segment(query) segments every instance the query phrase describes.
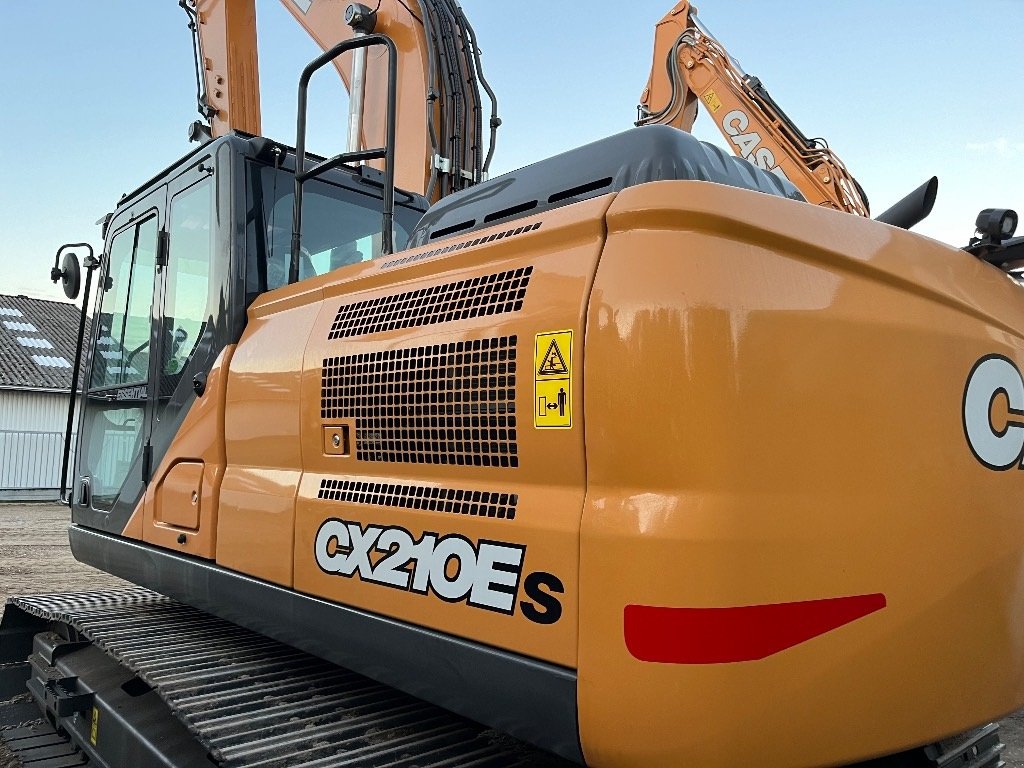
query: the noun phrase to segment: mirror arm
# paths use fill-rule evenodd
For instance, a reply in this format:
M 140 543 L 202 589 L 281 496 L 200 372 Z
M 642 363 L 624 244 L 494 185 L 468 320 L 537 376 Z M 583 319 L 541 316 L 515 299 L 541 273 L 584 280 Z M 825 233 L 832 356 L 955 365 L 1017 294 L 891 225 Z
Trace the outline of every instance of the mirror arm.
M 61 470 L 60 499 L 61 503 L 71 506 L 72 499 L 67 490 L 67 482 L 71 445 L 71 438 L 74 422 L 79 374 L 81 363 L 84 334 L 93 272 L 100 265 L 100 261 L 94 257 L 93 249 L 88 243 L 62 245 L 55 257 L 55 265 L 50 275 L 54 283 L 63 278 L 63 271 L 58 268 L 61 253 L 67 248 L 86 247 L 89 253 L 83 261 L 86 272 L 85 288 L 83 297 L 72 376 L 68 413 Z

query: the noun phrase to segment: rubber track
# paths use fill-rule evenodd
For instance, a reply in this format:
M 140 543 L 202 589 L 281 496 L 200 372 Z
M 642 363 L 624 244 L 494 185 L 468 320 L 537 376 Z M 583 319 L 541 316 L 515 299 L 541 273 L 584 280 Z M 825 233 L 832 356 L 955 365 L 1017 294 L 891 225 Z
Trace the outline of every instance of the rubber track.
M 9 603 L 38 618 L 67 623 L 154 688 L 210 755 L 225 768 L 248 767 L 326 768 L 336 766 L 387 768 L 514 768 L 553 768 L 570 764 L 413 697 L 275 641 L 140 587 L 122 590 L 30 596 L 9 599 Z

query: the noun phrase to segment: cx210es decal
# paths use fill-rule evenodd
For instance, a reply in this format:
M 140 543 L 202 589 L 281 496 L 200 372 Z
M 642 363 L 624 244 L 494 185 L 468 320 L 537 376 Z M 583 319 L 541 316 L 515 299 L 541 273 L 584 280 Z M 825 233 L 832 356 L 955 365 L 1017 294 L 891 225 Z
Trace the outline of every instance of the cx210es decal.
M 458 534 L 440 535 L 434 532 L 424 532 L 417 541 L 407 529 L 396 526 L 381 526 L 329 518 L 319 527 L 314 544 L 314 554 L 319 568 L 326 573 L 425 595 L 432 594 L 449 603 L 464 602 L 470 606 L 510 615 L 515 614 L 520 591 L 525 596 L 517 605 L 525 618 L 538 624 L 553 624 L 561 618 L 562 606 L 557 595 L 565 593 L 561 580 L 551 573 L 537 571 L 522 575 L 527 546 L 497 541 L 481 540 L 476 543 Z

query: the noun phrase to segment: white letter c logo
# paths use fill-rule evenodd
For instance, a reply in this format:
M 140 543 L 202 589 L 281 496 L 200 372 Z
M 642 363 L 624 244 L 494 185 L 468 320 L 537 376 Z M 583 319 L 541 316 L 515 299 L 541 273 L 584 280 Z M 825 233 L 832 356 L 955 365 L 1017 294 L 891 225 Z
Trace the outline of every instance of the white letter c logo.
M 968 377 L 963 400 L 963 421 L 966 438 L 973 453 L 980 462 L 990 469 L 1005 470 L 1017 464 L 1024 452 L 1024 380 L 1015 364 L 1007 358 L 1000 355 L 989 355 L 977 362 Z M 1004 426 L 992 424 L 992 404 L 998 394 L 1003 394 L 1008 400 L 1009 418 Z

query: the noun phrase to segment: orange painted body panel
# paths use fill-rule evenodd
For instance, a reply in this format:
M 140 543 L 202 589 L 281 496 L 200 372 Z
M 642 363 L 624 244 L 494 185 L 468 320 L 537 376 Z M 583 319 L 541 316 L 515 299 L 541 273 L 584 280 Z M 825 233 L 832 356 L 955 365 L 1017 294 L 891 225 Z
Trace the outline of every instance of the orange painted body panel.
M 200 495 L 202 490 L 203 462 L 189 461 L 182 461 L 173 465 L 163 479 L 157 492 L 154 518 L 154 522 L 195 531 L 200 527 Z
M 292 586 L 292 560 L 291 556 L 294 522 L 294 495 L 301 473 L 295 470 L 260 467 L 231 467 L 225 477 L 222 493 L 222 512 L 218 533 L 222 541 L 217 553 L 217 564 L 284 586 Z
M 1024 699 L 1024 526 L 1018 472 L 995 473 L 977 462 L 965 440 L 961 409 L 966 378 L 979 357 L 999 352 L 1021 363 L 1022 289 L 1003 273 L 959 251 L 887 226 L 752 193 L 692 182 L 664 182 L 619 193 L 608 214 L 609 233 L 590 302 L 586 346 L 587 500 L 581 533 L 579 692 L 581 743 L 593 765 L 731 765 L 735 755 L 756 754 L 765 765 L 839 764 L 918 745 L 1016 709 Z M 757 605 L 883 593 L 887 607 L 773 656 L 739 663 L 673 664 L 643 662 L 631 656 L 622 638 L 626 605 L 709 608 Z
M 144 495 L 139 501 L 136 507 L 121 533 L 121 536 L 142 541 L 144 533 L 145 499 Z
M 166 453 L 156 468 L 148 485 L 143 504 L 142 539 L 147 543 L 210 559 L 216 557 L 218 514 L 221 503 L 221 486 L 227 462 L 224 439 L 225 396 L 228 382 L 228 369 L 235 347 L 229 345 L 218 357 L 208 374 L 205 394 L 192 404 Z M 194 505 L 191 498 L 193 490 L 197 492 Z
M 582 339 L 587 297 L 603 239 L 603 215 L 611 197 L 544 214 L 543 230 L 465 250 L 443 258 L 420 261 L 382 272 L 379 262 L 355 265 L 271 294 L 250 308 L 250 323 L 233 359 L 227 422 L 229 467 L 221 500 L 219 564 L 318 596 L 568 666 L 575 666 L 578 531 L 585 484 L 582 423 L 575 429 L 543 432 L 532 428 L 534 333 L 572 328 Z M 329 437 L 345 425 L 355 441 L 356 421 L 321 416 L 324 358 L 468 341 L 482 337 L 518 338 L 518 380 L 516 401 L 519 468 L 361 461 L 352 450 L 334 452 Z M 522 573 L 554 573 L 562 585 L 560 620 L 550 625 L 522 620 L 517 605 L 512 616 L 480 608 L 324 572 L 317 564 L 313 546 L 320 524 L 332 516 L 363 525 L 401 526 L 417 539 L 427 530 L 441 536 L 455 532 L 473 541 L 501 541 L 526 546 Z M 411 328 L 349 339 L 328 339 L 340 306 L 382 297 L 400 290 L 409 292 L 484 274 L 532 269 L 530 294 L 521 312 Z M 464 490 L 472 493 L 519 496 L 514 519 L 330 502 L 319 497 L 323 483 L 348 481 L 389 485 Z M 289 559 L 278 549 L 290 542 L 294 515 L 294 583 Z M 582 377 L 575 377 L 573 399 L 582 409 Z M 581 349 L 574 364 L 582 371 Z M 386 553 L 376 552 L 372 559 L 377 563 Z M 524 218 L 522 229 L 537 222 Z
M 656 182 L 450 239 L 378 261 L 357 264 L 269 293 L 254 303 L 223 388 L 225 469 L 216 516 L 217 563 L 324 599 L 574 669 L 578 676 L 579 737 L 589 765 L 728 765 L 736 754 L 756 754 L 767 766 L 840 765 L 931 742 L 1024 705 L 1024 526 L 1017 469 L 995 472 L 976 460 L 964 434 L 964 386 L 979 359 L 1000 354 L 1022 366 L 1023 289 L 1005 274 L 958 250 L 882 224 L 801 203 L 703 182 Z M 627 609 L 737 609 L 864 597 L 871 609 L 750 659 L 671 663 L 645 659 L 627 640 Z M 515 392 L 509 405 L 475 411 L 516 415 L 508 434 L 468 436 L 463 462 L 437 423 L 431 432 L 389 443 L 388 433 L 423 417 L 407 396 L 458 370 L 471 379 L 473 366 Z M 427 562 L 435 545 L 458 537 L 481 559 L 487 546 L 523 552 L 510 610 L 481 608 L 474 589 L 446 598 L 433 579 L 459 580 L 450 560 L 430 561 L 429 581 L 412 558 L 382 583 L 383 563 L 409 545 Z M 471 287 L 516 274 L 530 277 L 521 305 L 465 316 L 402 324 L 410 302 L 426 302 L 440 284 L 474 308 Z M 558 374 L 558 361 L 542 352 L 550 338 L 563 338 L 571 428 L 540 429 L 538 364 Z M 557 578 L 557 616 L 538 622 L 525 582 L 538 574 Z M 350 536 L 371 535 L 381 544 L 345 573 Z M 988 415 L 993 431 L 1010 419 L 1006 400 L 995 396 Z M 487 371 L 489 349 L 501 350 L 503 365 Z M 512 454 L 496 447 L 508 437 L 517 447 Z M 463 347 L 480 359 L 452 360 Z
M 301 476 L 302 458 L 299 440 L 300 388 L 303 349 L 310 325 L 318 306 L 292 298 L 282 301 L 265 300 L 250 309 L 247 329 L 232 359 L 225 425 L 225 441 L 229 463 L 222 492 L 219 536 L 223 542 L 216 553 L 218 564 L 289 587 L 292 582 L 291 548 L 295 522 L 295 495 Z

